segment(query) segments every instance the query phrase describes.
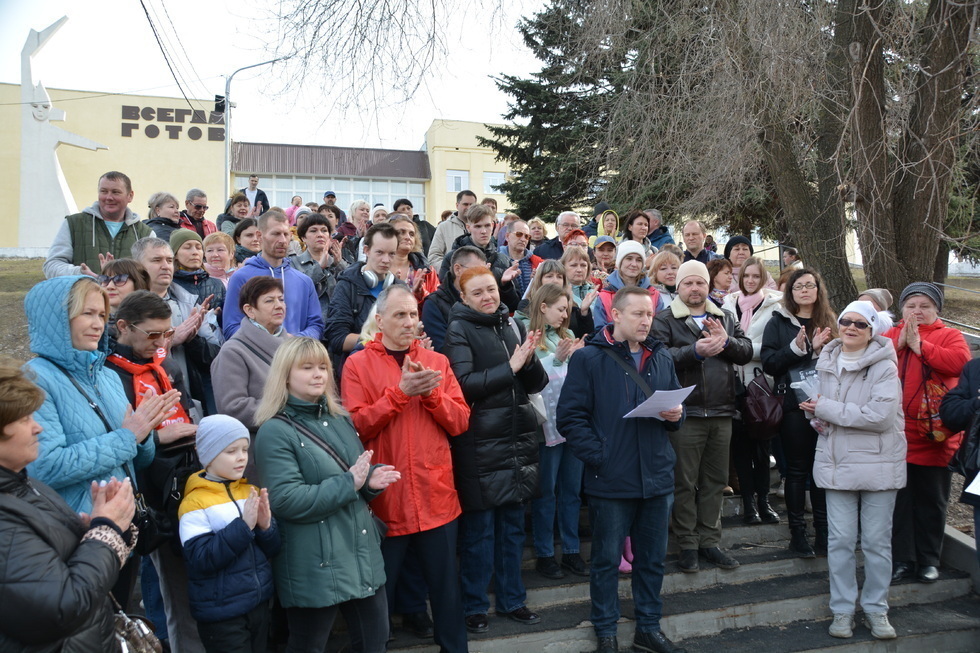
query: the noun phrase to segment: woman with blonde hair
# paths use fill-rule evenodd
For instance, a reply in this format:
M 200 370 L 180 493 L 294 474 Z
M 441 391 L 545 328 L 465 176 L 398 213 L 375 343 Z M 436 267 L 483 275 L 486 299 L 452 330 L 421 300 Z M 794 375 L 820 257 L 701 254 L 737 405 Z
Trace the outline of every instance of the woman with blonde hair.
M 550 380 L 541 394 L 547 414 L 547 421 L 543 424 L 544 442 L 539 445 L 539 485 L 541 496 L 532 500 L 532 520 L 537 572 L 547 578 L 556 579 L 564 577 L 563 568 L 578 576 L 588 576 L 588 570 L 580 554 L 580 544 L 578 532 L 581 501 L 580 497 L 584 463 L 573 455 L 564 445 L 565 439 L 557 430 L 555 412 L 567 370 L 567 362 L 573 353 L 584 346 L 584 342 L 569 330 L 570 312 L 573 307 L 570 294 L 558 284 L 543 284 L 531 296 L 527 315 L 520 318 L 529 332 L 540 333 L 541 337 L 535 350 Z M 555 558 L 554 539 L 556 512 L 562 547 L 562 558 L 560 566 Z
M 276 351 L 255 420 L 261 424 L 255 440 L 257 466 L 261 485 L 269 490 L 271 507 L 280 525 L 284 547 L 273 563 L 277 591 L 289 624 L 289 653 L 324 651 L 338 610 L 345 616 L 355 653 L 384 653 L 389 631 L 384 566 L 380 548 L 380 535 L 367 503 L 401 476 L 392 466 L 371 464 L 372 451 L 364 451 L 351 420 L 338 399 L 329 354 L 319 341 L 301 336 L 284 342 Z
M 208 235 L 203 239 L 204 255 L 204 268 L 211 278 L 220 280 L 227 289 L 228 280 L 237 267 L 235 256 L 236 248 L 234 240 L 230 235 L 220 231 Z
M 664 296 L 668 303 L 676 297 L 676 275 L 681 263 L 681 258 L 665 246 L 662 250 L 655 255 L 648 266 L 648 273 L 651 280 L 651 285 L 659 291 Z
M 547 230 L 545 222 L 541 219 L 536 217 L 527 221 L 530 232 L 530 241 L 527 250 L 533 252 L 534 248 L 539 246 L 547 240 Z
M 418 235 L 418 228 L 414 221 L 409 217 L 399 213 L 390 218 L 389 222 L 395 229 L 398 239 L 398 245 L 391 265 L 390 270 L 397 278 L 403 281 L 411 288 L 418 303 L 420 311 L 424 301 L 427 296 L 438 289 L 440 284 L 438 273 L 429 263 L 422 251 L 422 242 Z
M 169 242 L 171 234 L 181 228 L 180 221 L 180 206 L 176 197 L 168 192 L 156 192 L 148 199 L 148 218 L 145 222 L 153 231 L 157 237 Z

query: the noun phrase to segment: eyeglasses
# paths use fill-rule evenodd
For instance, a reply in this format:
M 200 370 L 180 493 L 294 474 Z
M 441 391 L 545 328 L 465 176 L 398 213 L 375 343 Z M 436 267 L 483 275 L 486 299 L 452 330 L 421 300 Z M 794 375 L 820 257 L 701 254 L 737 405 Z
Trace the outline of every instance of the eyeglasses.
M 796 291 L 800 291 L 805 289 L 810 290 L 817 288 L 817 284 L 810 282 L 812 283 L 801 284 L 797 284 L 792 286 L 792 290 Z
M 168 339 L 172 338 L 175 332 L 174 328 L 169 329 L 166 331 L 156 331 L 148 332 L 130 323 L 130 327 L 139 331 L 145 335 L 148 341 L 153 341 L 161 338 Z
M 101 286 L 107 286 L 111 283 L 118 287 L 126 283 L 130 279 L 129 274 L 125 273 L 112 276 L 100 275 L 96 278 Z
M 509 234 L 509 237 L 512 237 L 520 239 L 529 239 L 530 235 L 525 233 L 519 232 L 514 232 Z
M 856 321 L 844 318 L 843 318 L 838 321 L 840 326 L 844 327 L 848 327 L 853 326 L 858 329 L 861 330 L 867 329 L 870 325 L 866 322 L 862 321 Z
M 199 204 L 193 204 L 193 207 L 197 210 L 208 210 L 210 206 Z
M 570 242 L 566 245 L 572 247 L 576 247 L 587 248 L 589 244 L 578 241 L 580 242 Z

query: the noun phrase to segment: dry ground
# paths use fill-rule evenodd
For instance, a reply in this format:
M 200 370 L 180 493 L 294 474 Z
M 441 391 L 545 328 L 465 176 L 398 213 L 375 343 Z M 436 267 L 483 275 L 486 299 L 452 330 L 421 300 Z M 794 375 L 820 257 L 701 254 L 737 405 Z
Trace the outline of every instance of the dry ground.
M 31 357 L 27 335 L 27 326 L 23 306 L 23 300 L 26 293 L 34 284 L 43 279 L 41 268 L 43 261 L 39 259 L 0 259 L 0 354 L 22 361 Z M 980 327 L 980 279 L 968 278 L 953 278 L 948 281 L 948 285 L 959 286 L 964 290 L 947 288 L 944 316 L 962 323 Z M 962 477 L 954 476 L 953 501 L 950 505 L 948 521 L 961 531 L 973 535 L 972 509 L 954 500 L 959 497 L 962 487 Z M 859 288 L 867 288 L 862 271 L 856 271 L 855 277 Z

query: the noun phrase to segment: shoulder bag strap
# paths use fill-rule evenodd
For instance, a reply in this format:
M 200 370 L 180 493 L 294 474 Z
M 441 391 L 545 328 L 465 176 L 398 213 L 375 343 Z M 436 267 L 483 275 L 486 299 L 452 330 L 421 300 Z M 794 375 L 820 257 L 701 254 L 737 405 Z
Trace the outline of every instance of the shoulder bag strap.
M 618 364 L 636 384 L 641 388 L 648 398 L 653 395 L 654 392 L 646 381 L 640 375 L 634 366 L 615 354 L 609 347 L 601 347 L 602 351 Z
M 78 381 L 61 365 L 45 357 L 45 360 L 53 365 L 65 375 L 83 397 L 102 422 L 106 429 L 106 433 L 116 430 L 108 421 L 100 406 L 92 399 Z M 136 476 L 134 471 L 129 462 L 124 462 L 122 465 L 125 471 L 131 480 L 136 498 L 138 508 L 140 508 L 140 502 L 144 501 L 138 488 Z
M 271 360 L 265 355 L 259 351 L 249 343 L 242 338 L 238 339 L 239 344 L 240 343 L 264 363 L 267 365 L 271 365 Z
M 294 429 L 307 437 L 334 459 L 344 472 L 349 471 L 350 467 L 339 455 L 333 448 L 311 430 L 303 425 L 295 422 L 285 414 L 279 413 L 273 418 L 287 423 Z

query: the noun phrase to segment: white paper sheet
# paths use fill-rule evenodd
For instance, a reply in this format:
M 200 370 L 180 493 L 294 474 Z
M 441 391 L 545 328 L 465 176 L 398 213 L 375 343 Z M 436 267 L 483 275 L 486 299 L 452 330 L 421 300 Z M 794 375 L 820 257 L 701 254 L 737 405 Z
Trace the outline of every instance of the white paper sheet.
M 965 491 L 971 494 L 980 496 L 980 474 L 978 474 L 970 484 L 966 487 Z
M 693 390 L 695 386 L 688 387 L 675 390 L 664 390 L 654 391 L 653 395 L 648 399 L 624 416 L 624 418 L 649 417 L 664 421 L 660 416 L 660 412 L 669 410 L 683 403 Z

